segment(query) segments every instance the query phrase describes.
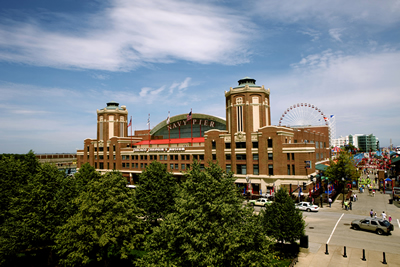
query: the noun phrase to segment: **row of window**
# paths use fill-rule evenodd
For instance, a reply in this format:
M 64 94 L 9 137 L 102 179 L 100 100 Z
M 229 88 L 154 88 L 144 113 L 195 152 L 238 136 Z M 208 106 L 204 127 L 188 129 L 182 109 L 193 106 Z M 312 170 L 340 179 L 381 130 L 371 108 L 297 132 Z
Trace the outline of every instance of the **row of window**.
M 139 169 L 139 165 L 141 170 L 142 169 L 146 168 L 148 164 L 146 163 L 140 163 L 140 166 L 139 163 L 131 163 L 133 164 L 127 163 L 122 163 L 122 168 L 126 168 Z M 169 164 L 170 170 L 186 170 L 190 169 L 190 164 L 180 164 L 180 168 L 179 169 L 179 164 L 173 163 Z M 204 164 L 200 164 L 200 168 L 203 169 L 204 169 Z M 164 165 L 167 167 L 168 165 L 165 163 Z M 97 163 L 95 163 L 96 165 L 97 167 Z
M 148 155 L 132 155 L 131 157 L 128 155 L 123 155 L 121 160 L 131 160 L 129 159 L 136 160 L 143 160 L 147 161 L 148 157 Z M 246 160 L 247 155 L 245 154 L 236 154 L 236 160 Z M 204 155 L 193 155 L 193 160 L 204 160 Z M 169 155 L 169 160 L 176 160 L 176 162 L 179 158 L 179 155 Z M 160 155 L 159 158 L 160 161 L 164 161 L 168 160 L 168 155 Z M 181 155 L 180 159 L 183 160 L 190 160 L 190 155 Z M 287 160 L 290 160 L 290 155 L 292 160 L 294 160 L 294 153 L 287 153 Z M 149 158 L 152 162 L 152 160 L 156 160 L 158 159 L 158 155 L 149 155 Z M 252 154 L 253 160 L 259 160 L 259 154 Z M 268 160 L 273 160 L 273 153 L 268 153 Z M 225 154 L 226 161 L 227 160 L 231 160 L 231 154 Z M 212 154 L 212 159 L 216 161 L 216 154 Z M 99 155 L 99 159 L 103 159 L 103 155 Z M 318 152 L 317 154 L 317 160 L 319 157 Z M 97 155 L 95 155 L 95 159 L 97 159 Z M 109 157 L 107 154 L 107 159 L 109 159 Z M 322 157 L 322 152 L 321 154 L 321 159 Z M 115 160 L 115 156 L 114 154 L 114 158 Z
M 169 156 L 169 160 L 179 160 L 179 155 L 176 154 L 177 155 L 159 155 L 159 157 L 156 155 L 131 155 L 133 156 L 126 155 L 122 155 L 122 160 L 140 160 L 138 159 L 147 161 L 148 159 L 148 157 L 151 161 L 155 160 L 164 161 L 168 160 L 168 156 Z M 191 155 L 193 156 L 193 160 L 204 160 L 204 155 Z M 180 159 L 183 160 L 189 161 L 190 159 L 190 155 L 180 155 L 181 156 Z
M 94 147 L 94 150 L 95 152 L 100 151 L 100 152 L 104 151 L 104 147 Z M 90 148 L 90 146 L 87 146 L 87 152 L 89 152 Z M 116 151 L 116 148 L 114 144 L 113 147 L 113 151 Z M 107 151 L 110 151 L 110 147 L 107 147 Z
M 236 174 L 240 174 L 245 175 L 247 174 L 247 165 L 245 164 L 236 164 Z M 253 174 L 255 175 L 259 175 L 259 165 L 257 164 L 253 164 Z M 269 163 L 268 168 L 268 175 L 274 175 L 273 169 L 273 165 Z M 232 169 L 231 164 L 226 164 L 226 170 L 227 172 L 232 171 Z

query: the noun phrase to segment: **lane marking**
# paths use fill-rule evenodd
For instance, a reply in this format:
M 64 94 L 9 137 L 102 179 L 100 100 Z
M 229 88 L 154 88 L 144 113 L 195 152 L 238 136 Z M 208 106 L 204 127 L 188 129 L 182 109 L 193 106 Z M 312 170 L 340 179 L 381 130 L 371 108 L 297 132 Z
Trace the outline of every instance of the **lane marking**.
M 340 218 L 339 218 L 334 228 L 333 229 L 331 234 L 326 244 L 329 244 L 330 240 L 333 235 L 336 228 L 341 219 L 344 215 L 344 214 L 343 212 Z
M 398 224 L 398 225 L 400 229 L 400 223 L 398 218 L 397 220 Z

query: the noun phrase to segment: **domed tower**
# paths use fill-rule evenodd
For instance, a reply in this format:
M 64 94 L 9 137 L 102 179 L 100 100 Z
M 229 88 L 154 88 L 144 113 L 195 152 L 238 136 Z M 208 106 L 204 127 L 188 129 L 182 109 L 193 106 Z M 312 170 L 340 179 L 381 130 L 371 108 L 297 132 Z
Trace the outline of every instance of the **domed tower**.
M 97 111 L 97 121 L 98 125 L 97 130 L 97 140 L 101 141 L 105 141 L 110 139 L 113 137 L 127 137 L 127 122 L 128 112 L 125 106 L 119 107 L 119 103 L 112 101 L 107 103 L 107 107 Z
M 269 103 L 270 91 L 269 89 L 265 89 L 263 85 L 258 87 L 256 84 L 256 80 L 246 76 L 238 81 L 238 86 L 233 88 L 231 87 L 229 91 L 225 92 L 226 102 L 226 121 L 227 131 L 232 134 L 242 136 L 246 134 L 250 135 L 258 131 L 258 129 L 270 125 L 271 118 L 270 113 L 270 107 Z

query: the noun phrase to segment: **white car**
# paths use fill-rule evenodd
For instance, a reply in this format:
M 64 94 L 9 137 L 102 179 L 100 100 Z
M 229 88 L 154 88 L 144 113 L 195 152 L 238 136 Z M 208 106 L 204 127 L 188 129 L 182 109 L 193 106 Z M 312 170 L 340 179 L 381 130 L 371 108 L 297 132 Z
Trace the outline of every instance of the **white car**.
M 311 203 L 307 202 L 300 202 L 295 204 L 295 208 L 297 208 L 297 209 L 309 212 L 311 211 L 318 212 L 319 208 L 317 205 L 312 205 Z
M 256 200 L 250 200 L 249 203 L 254 206 L 254 205 L 259 206 L 264 206 L 268 205 L 272 203 L 272 201 L 271 201 L 266 198 L 260 198 Z

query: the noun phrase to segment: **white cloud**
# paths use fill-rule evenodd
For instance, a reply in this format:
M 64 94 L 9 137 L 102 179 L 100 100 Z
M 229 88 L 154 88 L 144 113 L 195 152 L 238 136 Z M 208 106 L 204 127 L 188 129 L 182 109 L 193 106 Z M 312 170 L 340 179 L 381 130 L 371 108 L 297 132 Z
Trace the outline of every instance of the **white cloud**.
M 334 39 L 339 42 L 343 42 L 342 41 L 340 37 L 341 37 L 341 32 L 345 29 L 336 28 L 334 29 L 330 29 L 329 31 L 329 35 Z
M 88 22 L 82 26 L 83 20 L 78 20 L 75 25 L 69 25 L 76 31 L 56 30 L 51 30 L 41 26 L 41 21 L 30 19 L 33 23 L 3 20 L 0 29 L 0 61 L 20 62 L 33 65 L 61 68 L 71 68 L 116 71 L 127 71 L 150 63 L 161 62 L 171 62 L 175 60 L 183 60 L 204 63 L 236 64 L 235 59 L 247 57 L 248 52 L 245 47 L 245 37 L 251 35 L 253 27 L 247 19 L 233 14 L 232 10 L 209 4 L 175 0 L 137 0 L 133 1 L 123 0 L 114 0 L 109 7 L 97 14 L 88 17 Z M 66 21 L 70 24 L 73 18 L 68 17 Z M 54 20 L 54 24 L 61 23 Z
M 271 0 L 257 1 L 253 11 L 263 14 L 263 18 L 277 20 L 281 22 L 290 23 L 308 24 L 317 27 L 323 25 L 330 27 L 344 26 L 350 23 L 360 23 L 370 25 L 391 25 L 400 21 L 400 2 L 396 0 L 376 1 L 354 0 L 350 1 L 344 0 L 329 1 L 311 0 L 305 0 L 301 1 L 293 0 L 280 1 Z
M 400 66 L 400 52 L 381 52 L 373 54 L 362 54 L 349 56 L 327 50 L 322 53 L 305 57 L 298 63 L 293 65 L 293 70 L 285 75 L 268 78 L 272 96 L 275 101 L 271 103 L 273 110 L 272 122 L 276 125 L 282 112 L 295 103 L 310 103 L 316 105 L 326 114 L 336 114 L 337 136 L 358 133 L 374 133 L 387 146 L 390 138 L 395 138 L 400 130 L 400 126 L 394 122 L 399 121 L 398 110 L 398 104 L 400 100 L 399 88 L 400 80 L 398 73 Z

